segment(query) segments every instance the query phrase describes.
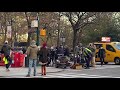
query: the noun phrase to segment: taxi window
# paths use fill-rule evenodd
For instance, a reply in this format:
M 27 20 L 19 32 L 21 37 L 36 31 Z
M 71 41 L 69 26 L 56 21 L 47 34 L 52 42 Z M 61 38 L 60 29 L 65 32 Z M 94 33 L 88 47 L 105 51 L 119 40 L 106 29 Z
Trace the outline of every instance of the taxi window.
M 104 45 L 100 44 L 93 44 L 97 47 L 95 48 L 98 49 Z
M 110 45 L 106 45 L 106 49 L 109 51 L 115 52 L 115 49 Z

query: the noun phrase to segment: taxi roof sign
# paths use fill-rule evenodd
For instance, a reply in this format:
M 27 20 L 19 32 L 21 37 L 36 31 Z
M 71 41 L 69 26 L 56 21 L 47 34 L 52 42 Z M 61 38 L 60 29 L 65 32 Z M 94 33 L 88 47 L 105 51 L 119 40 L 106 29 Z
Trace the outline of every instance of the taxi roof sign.
M 109 37 L 102 37 L 101 40 L 103 42 L 110 42 L 111 40 L 111 38 Z

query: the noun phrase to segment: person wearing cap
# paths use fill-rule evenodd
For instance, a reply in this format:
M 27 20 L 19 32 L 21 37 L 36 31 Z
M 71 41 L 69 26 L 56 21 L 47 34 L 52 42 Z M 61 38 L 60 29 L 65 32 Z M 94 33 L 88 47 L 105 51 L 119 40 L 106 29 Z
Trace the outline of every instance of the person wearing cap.
M 30 77 L 32 65 L 34 66 L 34 71 L 33 75 L 36 76 L 36 67 L 37 59 L 37 55 L 39 50 L 37 46 L 35 41 L 33 39 L 32 41 L 26 52 L 29 57 L 29 64 L 28 75 L 27 73 L 26 77 Z
M 8 62 L 9 63 L 5 63 L 6 67 L 6 71 L 10 71 L 9 68 L 12 63 L 12 60 L 10 56 L 10 50 L 14 50 L 8 45 L 8 41 L 5 41 L 4 45 L 2 47 L 1 52 L 4 54 L 5 58 Z
M 41 75 L 46 75 L 46 64 L 48 63 L 48 59 L 49 53 L 47 48 L 47 44 L 45 43 L 44 42 L 39 52 L 38 53 L 39 58 L 39 62 L 41 65 Z

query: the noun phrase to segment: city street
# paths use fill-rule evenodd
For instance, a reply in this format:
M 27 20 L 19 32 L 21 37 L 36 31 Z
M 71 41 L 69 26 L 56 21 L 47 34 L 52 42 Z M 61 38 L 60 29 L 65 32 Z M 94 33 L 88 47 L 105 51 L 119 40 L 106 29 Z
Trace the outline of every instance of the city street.
M 50 73 L 46 76 L 42 78 L 120 78 L 120 66 L 118 65 L 106 65 L 101 67 L 100 65 L 97 65 L 96 68 L 86 69 L 79 70 L 75 70 L 67 69 L 61 72 L 57 73 Z
M 120 78 L 120 65 L 115 65 L 113 63 L 106 65 L 102 66 L 101 67 L 98 63 L 95 68 L 91 67 L 90 69 L 83 69 L 79 70 L 69 69 L 60 69 L 52 67 L 47 67 L 47 75 L 45 76 L 41 76 L 40 71 L 41 70 L 39 66 L 37 69 L 37 76 L 33 76 L 33 73 L 31 73 L 31 77 L 25 77 L 26 73 L 27 75 L 28 68 L 13 68 L 9 69 L 11 70 L 10 72 L 6 72 L 4 67 L 0 67 L 0 78 Z

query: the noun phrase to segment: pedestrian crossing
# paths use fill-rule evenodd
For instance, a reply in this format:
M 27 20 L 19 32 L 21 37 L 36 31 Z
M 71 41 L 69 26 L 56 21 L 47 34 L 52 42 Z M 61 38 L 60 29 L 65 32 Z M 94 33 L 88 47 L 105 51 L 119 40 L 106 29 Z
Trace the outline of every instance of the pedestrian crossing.
M 86 71 L 87 70 L 91 70 L 104 69 L 115 68 L 119 68 L 120 66 L 116 65 L 118 66 L 114 65 L 116 66 L 112 65 L 108 65 L 110 66 L 107 65 L 105 66 L 98 66 L 93 68 L 87 69 L 78 70 L 74 69 L 67 69 L 63 70 L 66 72 L 49 73 L 48 72 L 46 76 L 41 76 L 41 74 L 37 74 L 37 76 L 32 76 L 31 74 L 31 77 L 25 77 L 27 70 L 27 69 L 22 72 L 22 69 L 17 70 L 17 71 L 16 73 L 16 68 L 13 72 L 9 72 L 8 71 L 6 76 L 6 73 L 4 76 L 4 72 L 5 73 L 7 72 L 4 71 L 5 72 L 1 71 L 3 73 L 0 75 L 5 77 L 0 77 L 3 78 L 120 78 L 119 76 L 114 76 L 114 77 L 110 75 L 101 75 L 97 74 L 99 75 L 95 74 L 88 74 L 84 72 L 85 73 L 79 72 L 85 70 Z M 67 72 L 70 71 L 72 72 Z
M 3 78 L 115 78 L 111 76 L 107 76 L 95 75 L 84 74 L 82 73 L 83 74 L 77 73 L 49 73 L 45 76 L 41 76 L 40 74 L 36 76 L 27 77 L 23 76 L 8 76 Z M 116 78 L 120 78 L 120 77 L 114 77 Z
M 116 68 L 120 67 L 120 66 L 114 66 L 110 65 L 112 66 L 101 66 L 93 68 L 90 70 L 95 69 L 107 69 Z
M 42 78 L 112 78 L 112 76 L 106 76 L 96 75 L 82 74 L 76 73 L 78 74 L 74 73 L 50 73 L 45 76 L 42 76 Z
M 92 67 L 89 68 L 91 69 L 81 69 L 78 71 L 89 70 L 102 70 L 107 69 L 111 69 L 114 68 L 112 69 L 116 68 L 120 68 L 120 66 L 111 66 L 113 65 L 109 66 L 111 65 L 107 66 L 108 65 L 104 66 L 106 65 L 102 66 Z M 73 69 L 67 69 L 67 71 L 77 71 L 79 70 Z

